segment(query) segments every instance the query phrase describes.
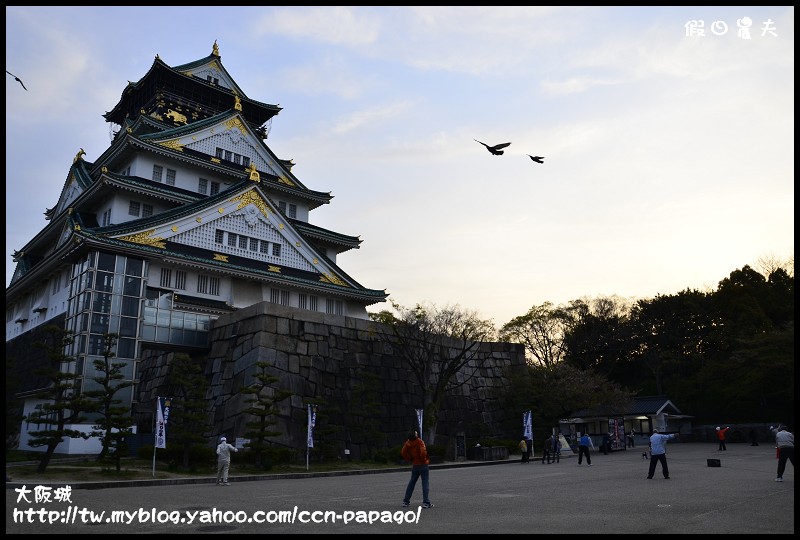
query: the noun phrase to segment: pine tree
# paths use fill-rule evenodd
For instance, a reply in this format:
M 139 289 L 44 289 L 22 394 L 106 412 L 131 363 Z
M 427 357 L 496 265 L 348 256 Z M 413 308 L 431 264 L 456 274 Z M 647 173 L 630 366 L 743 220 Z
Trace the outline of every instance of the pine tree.
M 85 418 L 82 413 L 92 407 L 80 393 L 80 382 L 74 366 L 75 358 L 67 355 L 66 350 L 74 342 L 74 334 L 54 325 L 49 325 L 44 328 L 45 338 L 38 346 L 44 349 L 49 359 L 49 366 L 36 372 L 48 381 L 48 387 L 35 395 L 37 399 L 47 400 L 40 409 L 28 416 L 29 424 L 44 424 L 47 428 L 31 432 L 28 444 L 32 447 L 47 447 L 40 458 L 37 473 L 45 471 L 57 447 L 66 437 L 88 439 L 91 434 L 65 426 L 83 422 Z
M 100 386 L 93 390 L 84 391 L 84 396 L 92 400 L 93 404 L 93 410 L 98 413 L 97 425 L 94 425 L 92 435 L 100 437 L 102 444 L 101 452 L 97 458 L 99 462 L 109 456 L 113 458 L 117 471 L 119 471 L 121 457 L 127 453 L 128 447 L 125 439 L 131 435 L 132 420 L 129 408 L 121 404 L 124 400 L 114 397 L 117 392 L 132 385 L 132 381 L 125 381 L 123 370 L 126 366 L 126 362 L 112 362 L 115 355 L 114 351 L 118 338 L 118 334 L 107 334 L 103 336 L 104 341 L 103 358 L 93 360 L 94 369 L 98 375 L 90 379 Z
M 207 437 L 206 433 L 209 432 L 207 391 L 209 384 L 203 373 L 202 360 L 191 358 L 188 354 L 180 353 L 174 355 L 171 361 L 166 381 L 172 400 L 167 436 L 167 444 L 174 443 L 182 448 L 182 468 L 189 468 L 190 452 L 192 447 L 204 443 Z
M 266 439 L 280 435 L 280 431 L 271 430 L 270 426 L 277 424 L 275 417 L 279 412 L 277 404 L 291 396 L 291 392 L 287 390 L 279 390 L 272 387 L 279 379 L 267 371 L 271 364 L 263 361 L 255 363 L 257 370 L 254 376 L 255 382 L 240 391 L 252 397 L 245 398 L 245 403 L 250 405 L 242 411 L 255 418 L 244 425 L 249 429 L 244 435 L 251 440 L 247 445 L 255 454 L 255 464 L 261 467 L 265 451 L 271 446 Z

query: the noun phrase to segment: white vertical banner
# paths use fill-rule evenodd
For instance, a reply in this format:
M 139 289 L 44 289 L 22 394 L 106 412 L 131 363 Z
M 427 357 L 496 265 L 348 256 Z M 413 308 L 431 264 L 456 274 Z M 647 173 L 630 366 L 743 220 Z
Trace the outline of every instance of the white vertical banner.
M 418 422 L 419 430 L 418 432 L 421 439 L 423 436 L 423 413 L 424 409 L 416 409 L 416 413 Z
M 171 398 L 165 398 L 157 397 L 156 402 L 156 415 L 155 438 L 155 448 L 166 448 L 166 429 L 168 422 L 169 412 L 171 405 Z
M 308 421 L 307 444 L 307 448 L 314 448 L 313 433 L 315 427 L 317 410 L 317 405 L 308 404 Z
M 523 413 L 523 428 L 524 438 L 531 440 L 533 439 L 532 428 L 532 411 L 528 410 Z

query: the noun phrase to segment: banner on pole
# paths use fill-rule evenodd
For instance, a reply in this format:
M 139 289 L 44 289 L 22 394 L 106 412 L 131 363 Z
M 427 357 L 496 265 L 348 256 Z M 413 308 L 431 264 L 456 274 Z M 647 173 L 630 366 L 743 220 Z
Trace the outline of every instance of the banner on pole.
M 314 448 L 313 433 L 316 421 L 317 405 L 308 404 L 308 422 L 307 445 L 308 448 Z
M 171 404 L 171 398 L 166 398 L 157 397 L 156 402 L 156 415 L 155 438 L 155 448 L 166 448 L 166 432 Z
M 417 421 L 418 419 L 419 432 L 418 432 L 420 437 L 423 437 L 423 413 L 424 409 L 416 409 Z
M 523 413 L 523 430 L 524 438 L 531 440 L 533 439 L 532 428 L 532 411 L 528 410 Z

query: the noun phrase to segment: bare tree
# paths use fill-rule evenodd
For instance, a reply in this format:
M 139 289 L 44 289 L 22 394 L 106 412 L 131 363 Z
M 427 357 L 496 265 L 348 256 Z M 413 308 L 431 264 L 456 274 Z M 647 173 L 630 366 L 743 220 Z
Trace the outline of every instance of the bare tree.
M 787 258 L 781 258 L 771 253 L 759 257 L 754 266 L 755 270 L 768 279 L 773 272 L 782 268 L 791 277 L 793 277 L 794 263 L 794 259 L 793 255 Z
M 499 335 L 499 340 L 522 344 L 525 348 L 529 363 L 547 368 L 552 368 L 562 360 L 564 353 L 565 317 L 563 308 L 556 308 L 551 302 L 546 302 L 539 306 L 533 305 L 526 314 L 516 317 L 501 327 Z
M 383 311 L 370 315 L 373 320 L 384 323 L 384 329 L 379 334 L 414 375 L 422 391 L 422 407 L 424 411 L 423 428 L 428 435 L 423 438 L 431 444 L 435 444 L 439 410 L 447 393 L 467 383 L 477 370 L 490 356 L 486 353 L 481 353 L 480 343 L 493 340 L 496 332 L 492 321 L 480 319 L 476 311 L 462 309 L 458 305 L 439 308 L 434 305 L 417 305 L 411 309 L 392 302 L 396 315 L 389 311 Z M 463 377 L 456 377 L 460 373 L 467 374 Z

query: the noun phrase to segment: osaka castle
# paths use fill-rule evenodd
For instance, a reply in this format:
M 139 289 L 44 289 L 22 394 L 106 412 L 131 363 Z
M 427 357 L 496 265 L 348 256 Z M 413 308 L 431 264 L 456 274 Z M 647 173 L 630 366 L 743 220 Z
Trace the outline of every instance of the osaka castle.
M 45 326 L 55 324 L 75 337 L 64 353 L 72 358 L 84 391 L 94 374 L 93 360 L 102 358 L 105 334 L 118 335 L 113 361 L 126 363 L 125 377 L 135 383 L 115 396 L 132 404 L 138 379 L 137 369 L 143 349 L 198 350 L 206 347 L 211 327 L 218 316 L 261 302 L 367 320 L 367 306 L 387 300 L 386 290 L 367 289 L 337 265 L 337 255 L 360 246 L 361 238 L 311 224 L 311 211 L 332 201 L 331 193 L 311 189 L 292 173 L 293 162 L 276 156 L 266 143 L 272 121 L 282 108 L 249 98 L 224 68 L 216 41 L 209 56 L 182 65 L 170 66 L 156 56 L 150 70 L 137 82 L 128 82 L 116 104 L 103 116 L 114 132 L 110 145 L 99 157 L 86 154 L 77 140 L 73 162 L 65 163 L 66 175 L 60 194 L 53 194 L 53 207 L 44 210 L 46 224 L 25 246 L 13 246 L 14 273 L 6 292 L 6 348 L 19 374 L 17 398 L 25 399 L 23 416 L 41 404 L 42 381 L 31 372 L 34 365 L 44 361 L 32 345 L 39 339 Z M 26 425 L 23 420 L 20 448 L 24 447 Z

